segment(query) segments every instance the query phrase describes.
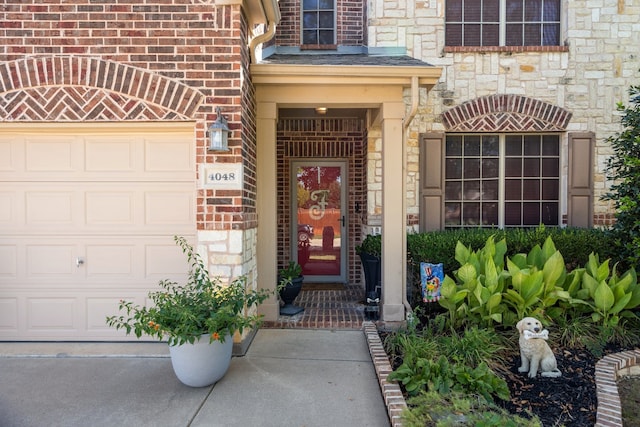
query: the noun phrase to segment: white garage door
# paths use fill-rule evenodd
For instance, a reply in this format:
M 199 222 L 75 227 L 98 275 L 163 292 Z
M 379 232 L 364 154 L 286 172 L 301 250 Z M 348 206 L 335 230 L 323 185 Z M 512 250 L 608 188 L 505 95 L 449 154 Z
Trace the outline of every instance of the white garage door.
M 123 339 L 122 331 L 116 332 L 105 325 L 105 315 L 116 314 L 119 299 L 130 299 L 144 305 L 149 290 L 156 288 L 159 279 L 185 280 L 186 261 L 173 240 L 173 235 L 182 235 L 192 240 L 195 233 L 195 164 L 193 124 L 152 125 L 67 127 L 0 126 L 0 340 L 104 340 Z

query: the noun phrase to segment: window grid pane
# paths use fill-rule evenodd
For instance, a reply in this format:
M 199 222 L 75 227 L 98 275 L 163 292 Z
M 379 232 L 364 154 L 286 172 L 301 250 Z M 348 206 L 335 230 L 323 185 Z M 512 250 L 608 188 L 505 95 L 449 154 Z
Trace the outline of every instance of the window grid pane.
M 468 226 L 479 227 L 490 227 L 498 225 L 499 209 L 499 135 L 451 135 L 446 137 L 445 148 L 445 226 L 450 228 Z
M 445 226 L 449 228 L 470 227 L 535 227 L 542 223 L 551 226 L 558 226 L 560 222 L 559 200 L 560 194 L 560 143 L 558 135 L 537 135 L 533 134 L 519 135 L 450 135 L 446 137 L 445 164 Z M 501 201 L 499 188 L 501 181 L 503 186 L 503 198 Z M 500 158 L 504 158 L 504 169 L 500 170 Z M 501 139 L 504 145 L 498 144 Z M 504 210 L 500 216 L 500 208 Z M 503 223 L 498 222 L 503 217 Z
M 445 34 L 447 46 L 500 46 L 499 36 L 501 27 L 505 30 L 505 46 L 558 46 L 560 42 L 560 0 L 504 0 L 505 8 L 504 12 L 505 20 L 500 22 L 500 0 L 447 0 L 445 12 L 446 29 Z
M 512 135 L 506 138 L 505 147 L 505 172 L 508 178 L 505 182 L 505 226 L 537 226 L 542 223 L 555 226 L 559 225 L 559 137 L 555 135 L 532 135 L 516 136 Z M 517 177 L 517 168 L 518 164 L 522 164 L 521 175 Z
M 335 43 L 335 9 L 333 0 L 303 0 L 302 23 L 302 44 L 311 44 L 330 45 Z

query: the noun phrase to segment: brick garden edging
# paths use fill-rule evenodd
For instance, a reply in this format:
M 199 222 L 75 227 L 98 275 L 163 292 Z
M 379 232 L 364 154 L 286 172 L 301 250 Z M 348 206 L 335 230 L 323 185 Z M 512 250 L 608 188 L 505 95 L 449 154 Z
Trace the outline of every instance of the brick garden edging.
M 393 427 L 402 427 L 401 413 L 407 406 L 398 382 L 387 380 L 388 375 L 393 371 L 388 357 L 385 351 L 378 333 L 376 325 L 370 321 L 364 321 L 363 328 L 380 387 L 387 410 L 390 422 Z
M 595 427 L 619 427 L 623 426 L 622 417 L 622 411 L 620 398 L 618 393 L 617 380 L 620 376 L 631 373 L 631 368 L 637 365 L 640 360 L 640 350 L 638 349 L 609 355 L 597 362 L 595 372 L 598 405 L 596 421 Z
M 640 349 L 636 349 L 606 356 L 597 362 L 595 369 L 595 379 L 598 404 L 595 427 L 623 427 L 622 410 L 617 385 L 617 380 L 620 376 L 631 374 L 631 368 L 640 364 Z M 401 413 L 407 406 L 398 382 L 387 380 L 388 375 L 392 372 L 392 368 L 379 336 L 376 325 L 370 321 L 364 321 L 363 328 L 370 353 L 391 424 L 394 427 L 402 427 Z

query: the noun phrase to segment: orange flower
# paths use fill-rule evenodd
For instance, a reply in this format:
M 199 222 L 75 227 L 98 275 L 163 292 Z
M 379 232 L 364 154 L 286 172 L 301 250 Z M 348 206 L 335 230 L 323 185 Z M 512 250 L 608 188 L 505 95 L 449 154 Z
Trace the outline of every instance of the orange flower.
M 219 340 L 220 338 L 220 337 L 219 333 L 215 332 L 212 334 L 212 338 L 215 340 Z

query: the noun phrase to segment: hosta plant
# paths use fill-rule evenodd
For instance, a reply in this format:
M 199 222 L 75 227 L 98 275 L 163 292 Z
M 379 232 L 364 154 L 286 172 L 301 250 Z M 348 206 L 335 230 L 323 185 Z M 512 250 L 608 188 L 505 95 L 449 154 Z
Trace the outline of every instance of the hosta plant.
M 563 287 L 567 274 L 562 256 L 549 237 L 541 248 L 538 244 L 527 254 L 518 254 L 510 258 L 504 258 L 507 251 L 504 239 L 496 243 L 491 236 L 484 247 L 475 252 L 458 242 L 456 250 L 456 258 L 462 266 L 455 272 L 455 281 L 446 276 L 441 289 L 440 304 L 449 311 L 449 317 L 452 328 L 456 328 L 466 324 L 471 324 L 491 328 L 498 324 L 512 327 L 521 318 L 530 315 L 544 318 L 544 311 L 558 302 L 568 300 L 570 296 Z
M 597 255 L 591 254 L 582 276 L 582 288 L 578 293 L 578 297 L 586 302 L 593 311 L 590 316 L 595 323 L 600 323 L 604 326 L 616 326 L 622 317 L 629 317 L 636 316 L 630 311 L 640 305 L 640 288 L 638 284 L 635 269 L 630 269 L 620 276 L 616 270 L 616 266 L 609 268 L 609 259 L 600 264 Z
M 517 254 L 501 262 L 506 250 L 506 244 L 502 241 L 495 243 L 492 238 L 488 239 L 484 247 L 475 252 L 459 243 L 456 252 L 456 258 L 462 264 L 455 274 L 455 280 L 447 276 L 442 283 L 440 305 L 448 310 L 450 326 L 455 329 L 462 326 L 475 325 L 492 328 L 499 324 L 509 327 L 514 325 L 521 317 L 532 316 L 547 321 L 557 322 L 568 317 L 589 317 L 591 321 L 605 328 L 615 327 L 624 318 L 636 318 L 632 310 L 640 305 L 640 288 L 635 270 L 631 268 L 620 276 L 615 265 L 612 269 L 608 260 L 601 263 L 598 256 L 592 253 L 585 267 L 567 272 L 563 257 L 549 236 L 542 246 L 537 245 L 526 254 Z

